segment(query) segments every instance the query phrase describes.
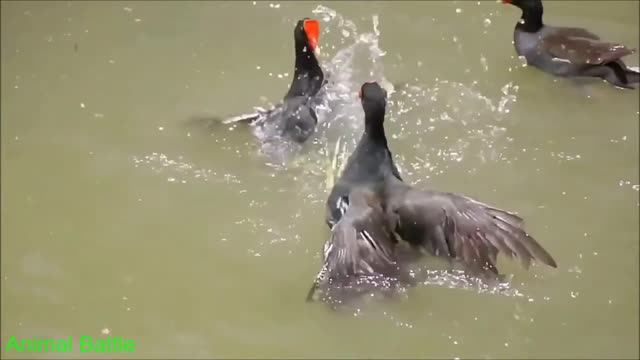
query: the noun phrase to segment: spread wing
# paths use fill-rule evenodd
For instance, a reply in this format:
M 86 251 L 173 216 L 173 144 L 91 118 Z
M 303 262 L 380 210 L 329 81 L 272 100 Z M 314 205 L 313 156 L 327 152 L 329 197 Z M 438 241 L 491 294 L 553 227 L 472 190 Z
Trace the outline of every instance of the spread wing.
M 349 286 L 364 277 L 390 277 L 397 278 L 398 268 L 395 257 L 395 241 L 385 219 L 384 214 L 380 208 L 368 207 L 359 207 L 349 206 L 346 212 L 332 229 L 330 237 L 324 246 L 324 259 L 323 266 L 307 296 L 307 301 L 311 300 L 318 287 L 325 285 Z
M 574 64 L 589 65 L 595 65 L 602 64 L 617 60 L 623 57 L 634 53 L 636 49 L 631 49 L 621 44 L 600 41 L 597 35 L 591 33 L 584 29 L 576 28 L 555 28 L 553 32 L 543 38 L 539 45 L 541 49 L 547 52 L 560 61 L 566 61 Z
M 460 260 L 467 266 L 489 270 L 497 274 L 496 263 L 497 254 L 501 252 L 510 257 L 519 257 L 524 268 L 528 268 L 533 259 L 553 267 L 557 266 L 550 254 L 538 244 L 536 240 L 523 230 L 523 220 L 516 215 L 457 194 L 409 189 L 405 193 L 390 200 L 390 209 L 397 218 L 396 231 L 402 239 L 414 245 L 423 247 L 435 255 L 446 256 Z
M 377 209 L 369 208 L 362 210 L 350 208 L 345 215 L 332 230 L 327 250 L 325 254 L 325 262 L 328 266 L 328 277 L 334 280 L 342 280 L 357 276 L 364 276 L 390 273 L 395 266 L 394 248 L 395 244 L 384 218 L 382 211 Z

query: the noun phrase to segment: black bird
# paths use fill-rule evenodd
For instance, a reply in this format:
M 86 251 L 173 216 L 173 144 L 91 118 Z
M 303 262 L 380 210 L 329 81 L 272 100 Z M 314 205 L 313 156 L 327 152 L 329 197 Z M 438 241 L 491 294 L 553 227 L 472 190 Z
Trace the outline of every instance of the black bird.
M 380 185 L 390 176 L 402 180 L 388 147 L 383 125 L 386 103 L 387 92 L 376 83 L 365 83 L 361 88 L 359 95 L 365 114 L 365 129 L 355 149 L 348 159 L 343 171 L 331 191 L 327 203 L 327 208 L 326 220 L 329 227 L 333 227 L 340 219 L 348 206 L 348 197 L 353 188 L 362 186 L 369 187 L 375 187 Z
M 633 84 L 640 83 L 640 73 L 628 68 L 620 58 L 632 54 L 636 51 L 620 44 L 601 41 L 600 37 L 585 29 L 581 28 L 548 26 L 543 23 L 543 9 L 542 0 L 502 0 L 502 2 L 514 5 L 522 10 L 521 20 L 516 24 L 514 32 L 514 43 L 517 54 L 525 57 L 528 64 L 554 75 L 568 77 L 593 77 L 600 78 L 618 87 L 633 89 Z
M 403 240 L 416 250 L 425 250 L 434 255 L 457 260 L 475 274 L 499 274 L 496 265 L 497 253 L 502 252 L 511 257 L 518 257 L 526 269 L 533 259 L 553 267 L 557 266 L 551 255 L 523 230 L 523 220 L 514 214 L 454 193 L 417 190 L 403 182 L 388 147 L 384 129 L 386 93 L 376 82 L 363 84 L 360 92 L 361 100 L 365 115 L 365 130 L 356 148 L 348 160 L 344 170 L 331 192 L 327 202 L 327 224 L 334 229 L 341 225 L 341 219 L 351 212 L 350 195 L 355 188 L 366 188 L 378 195 L 386 218 L 378 223 L 391 227 L 395 240 Z M 377 237 L 370 231 L 371 241 L 377 244 L 389 244 L 385 235 Z M 333 267 L 341 265 L 330 257 L 326 257 L 328 263 L 334 262 Z M 349 251 L 354 247 L 342 246 L 343 251 Z M 378 258 L 368 260 L 369 265 Z M 334 242 L 334 248 L 341 243 Z
M 319 32 L 319 25 L 318 20 L 307 18 L 298 21 L 294 29 L 295 51 L 295 68 L 291 85 L 282 102 L 270 109 L 255 108 L 256 112 L 237 116 L 224 120 L 223 123 L 249 122 L 263 134 L 262 138 L 266 140 L 285 138 L 298 143 L 303 143 L 314 133 L 317 123 L 316 106 L 322 102 L 322 94 L 321 90 L 325 82 L 323 71 L 318 62 L 315 52 L 317 51 Z
M 395 251 L 396 241 L 393 236 L 392 229 L 386 218 L 381 202 L 380 193 L 371 188 L 364 187 L 353 189 L 349 194 L 348 208 L 341 218 L 332 229 L 329 240 L 324 244 L 323 255 L 323 265 L 314 282 L 307 296 L 307 301 L 314 300 L 315 293 L 320 291 L 324 300 L 340 303 L 346 302 L 354 296 L 377 288 L 383 290 L 403 285 L 411 285 L 413 282 L 407 270 L 398 264 Z

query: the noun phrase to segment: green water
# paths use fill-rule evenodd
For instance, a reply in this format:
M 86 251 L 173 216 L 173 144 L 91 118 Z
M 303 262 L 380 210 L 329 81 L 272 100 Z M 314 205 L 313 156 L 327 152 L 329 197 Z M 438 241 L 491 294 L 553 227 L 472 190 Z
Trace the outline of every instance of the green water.
M 516 8 L 492 2 L 215 2 L 1 2 L 2 307 L 0 335 L 3 358 L 87 358 L 87 353 L 5 353 L 8 337 L 100 337 L 103 332 L 135 340 L 134 353 L 88 354 L 92 357 L 141 358 L 358 358 L 639 358 L 638 349 L 638 189 L 638 91 L 624 91 L 599 82 L 581 83 L 559 80 L 522 65 L 511 44 L 513 27 L 520 14 Z M 305 304 L 305 294 L 320 265 L 319 252 L 329 233 L 323 219 L 330 161 L 338 136 L 348 154 L 361 130 L 362 114 L 355 97 L 360 83 L 371 80 L 410 86 L 391 95 L 387 127 L 391 146 L 406 179 L 420 187 L 460 192 L 518 213 L 527 220 L 527 229 L 556 257 L 558 269 L 534 267 L 528 273 L 511 260 L 500 259 L 499 269 L 514 276 L 508 293 L 488 293 L 436 280 L 413 289 L 391 303 L 366 305 L 353 313 L 334 313 L 320 304 Z M 232 115 L 282 97 L 289 83 L 293 64 L 293 23 L 306 15 L 321 19 L 322 62 L 341 79 L 343 102 L 332 129 L 323 124 L 315 140 L 285 168 L 270 166 L 250 133 L 218 127 L 210 131 L 184 124 L 192 115 Z M 546 1 L 545 20 L 552 24 L 587 27 L 606 39 L 638 47 L 638 1 Z M 634 67 L 639 63 L 636 53 L 625 60 Z

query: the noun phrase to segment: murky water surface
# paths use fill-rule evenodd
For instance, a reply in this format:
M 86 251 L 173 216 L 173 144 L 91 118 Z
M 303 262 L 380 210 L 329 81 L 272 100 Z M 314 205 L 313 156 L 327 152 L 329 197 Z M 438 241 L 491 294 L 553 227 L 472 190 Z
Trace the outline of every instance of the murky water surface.
M 491 1 L 423 2 L 2 2 L 2 131 L 2 317 L 0 337 L 5 357 L 83 357 L 87 354 L 5 353 L 8 337 L 124 336 L 135 340 L 135 352 L 115 357 L 197 357 L 554 358 L 638 358 L 638 218 L 639 214 L 638 91 L 624 91 L 599 82 L 581 83 L 559 80 L 522 65 L 510 44 L 518 9 Z M 354 146 L 362 130 L 362 112 L 355 95 L 362 81 L 375 80 L 392 89 L 387 125 L 391 147 L 406 179 L 417 186 L 459 192 L 517 212 L 526 219 L 529 231 L 556 257 L 559 269 L 535 267 L 527 273 L 514 262 L 501 258 L 500 269 L 514 276 L 507 288 L 493 292 L 431 260 L 423 262 L 429 281 L 389 302 L 366 303 L 350 312 L 333 312 L 320 304 L 306 304 L 303 297 L 320 265 L 320 249 L 329 232 L 324 223 L 324 204 L 335 170 Z M 319 133 L 291 161 L 283 163 L 262 156 L 257 142 L 248 132 L 224 127 L 205 129 L 188 121 L 194 117 L 231 115 L 278 101 L 286 91 L 293 69 L 293 23 L 306 15 L 321 20 L 322 63 L 335 81 L 329 90 L 331 106 L 322 111 Z M 547 23 L 586 27 L 606 38 L 638 48 L 638 1 L 545 2 Z M 629 65 L 638 66 L 638 54 L 628 57 Z

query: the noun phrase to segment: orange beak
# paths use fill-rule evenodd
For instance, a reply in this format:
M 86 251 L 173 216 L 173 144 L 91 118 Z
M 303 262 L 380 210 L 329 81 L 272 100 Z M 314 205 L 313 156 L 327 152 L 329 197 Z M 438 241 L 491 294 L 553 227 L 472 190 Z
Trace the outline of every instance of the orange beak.
M 314 52 L 317 48 L 318 44 L 319 32 L 319 24 L 317 20 L 313 19 L 305 19 L 303 25 L 303 27 L 309 43 L 309 44 Z

